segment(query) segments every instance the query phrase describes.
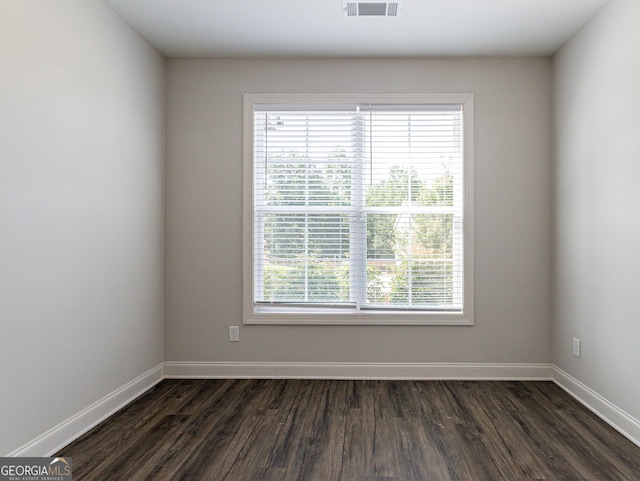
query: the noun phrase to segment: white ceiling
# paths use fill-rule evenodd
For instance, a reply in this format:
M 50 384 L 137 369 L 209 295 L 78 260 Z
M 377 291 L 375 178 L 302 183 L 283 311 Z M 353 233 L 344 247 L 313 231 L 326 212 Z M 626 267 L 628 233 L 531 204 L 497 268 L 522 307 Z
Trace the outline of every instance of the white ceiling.
M 343 18 L 341 0 L 103 0 L 164 55 L 172 57 L 285 57 L 420 56 L 550 56 L 599 10 L 609 0 L 404 0 L 399 18 L 373 17 Z

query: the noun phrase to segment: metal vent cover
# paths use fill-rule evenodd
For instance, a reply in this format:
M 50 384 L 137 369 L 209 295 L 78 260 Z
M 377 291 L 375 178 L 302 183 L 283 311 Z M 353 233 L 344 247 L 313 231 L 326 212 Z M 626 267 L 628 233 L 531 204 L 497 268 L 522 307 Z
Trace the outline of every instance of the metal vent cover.
M 358 2 L 343 0 L 343 13 L 344 17 L 397 17 L 400 13 L 401 1 L 391 2 Z

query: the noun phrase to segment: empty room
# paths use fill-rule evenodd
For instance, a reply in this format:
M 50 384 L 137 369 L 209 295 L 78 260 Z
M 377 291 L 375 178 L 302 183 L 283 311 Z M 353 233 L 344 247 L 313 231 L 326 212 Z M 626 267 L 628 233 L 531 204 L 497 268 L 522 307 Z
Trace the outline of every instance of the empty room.
M 1 480 L 21 471 L 20 459 L 67 463 L 74 480 L 513 481 L 517 480 L 640 481 L 640 188 L 640 1 L 634 0 L 404 0 L 398 2 L 313 0 L 0 0 L 0 473 Z

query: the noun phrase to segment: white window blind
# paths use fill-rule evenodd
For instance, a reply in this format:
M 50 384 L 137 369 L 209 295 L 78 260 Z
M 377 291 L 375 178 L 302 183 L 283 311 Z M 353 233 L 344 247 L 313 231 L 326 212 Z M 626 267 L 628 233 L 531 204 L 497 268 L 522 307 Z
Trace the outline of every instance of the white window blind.
M 464 198 L 463 118 L 461 105 L 390 105 L 355 104 L 334 106 L 253 105 L 253 263 L 253 305 L 266 309 L 327 309 L 421 311 L 462 311 L 464 299 Z

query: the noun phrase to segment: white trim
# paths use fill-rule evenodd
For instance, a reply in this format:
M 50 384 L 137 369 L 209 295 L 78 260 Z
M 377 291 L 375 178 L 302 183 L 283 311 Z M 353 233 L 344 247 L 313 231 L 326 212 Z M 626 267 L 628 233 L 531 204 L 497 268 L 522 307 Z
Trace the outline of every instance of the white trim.
M 155 367 L 6 456 L 34 457 L 51 455 L 82 435 L 164 379 L 245 379 L 250 378 L 273 379 L 318 379 L 465 380 L 552 381 L 635 444 L 640 446 L 640 420 L 636 419 L 555 365 L 549 364 L 455 363 L 347 363 L 329 362 L 325 363 L 309 362 L 166 362 Z
M 288 94 L 244 93 L 243 100 L 243 324 L 313 325 L 447 325 L 470 326 L 474 324 L 474 198 L 473 190 L 474 170 L 474 96 L 473 92 L 441 94 Z M 372 309 L 365 312 L 321 312 L 261 311 L 254 306 L 254 262 L 254 167 L 253 163 L 254 111 L 255 106 L 274 106 L 291 105 L 304 106 L 349 105 L 363 103 L 398 106 L 422 104 L 443 105 L 461 105 L 464 128 L 463 133 L 463 248 L 462 263 L 464 271 L 463 302 L 462 312 L 448 313 L 427 310 L 414 312 Z
M 640 421 L 624 411 L 590 388 L 569 374 L 553 364 L 552 369 L 553 381 L 560 387 L 595 414 L 635 444 L 640 446 Z
M 50 456 L 79 437 L 154 386 L 164 378 L 164 362 L 153 368 L 84 409 L 16 450 L 8 454 L 9 457 L 31 457 Z
M 190 378 L 254 378 L 273 379 L 277 378 L 300 379 L 362 379 L 431 380 L 551 380 L 552 373 L 550 364 L 446 363 L 348 363 L 280 362 L 166 362 L 165 366 L 165 378 L 185 379 Z
M 311 313 L 302 311 L 298 309 L 286 309 L 276 312 L 272 309 L 263 313 L 257 307 L 250 316 L 244 320 L 244 324 L 253 325 L 321 325 L 325 326 L 336 325 L 387 325 L 396 326 L 419 325 L 442 326 L 473 326 L 473 322 L 467 315 L 456 312 L 439 312 L 431 311 L 397 312 L 379 310 L 344 312 L 348 309 L 336 309 L 332 312 L 328 309 L 321 313 Z

